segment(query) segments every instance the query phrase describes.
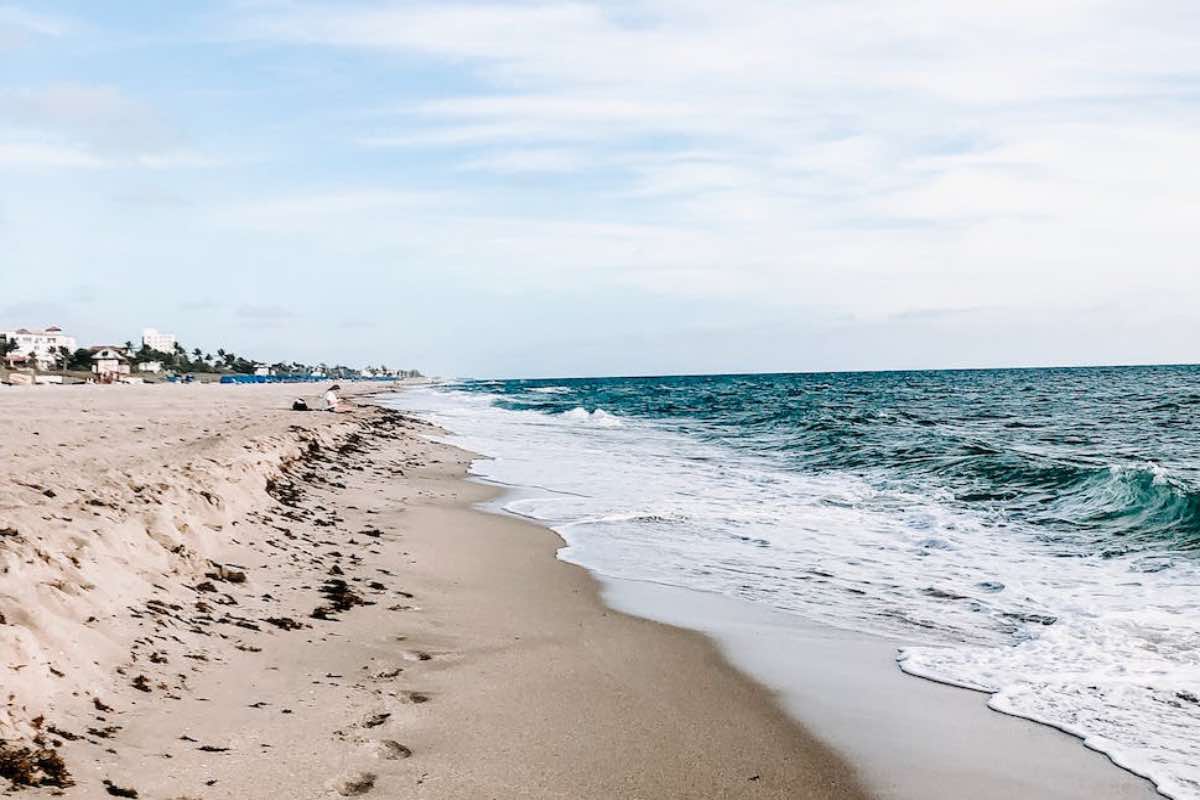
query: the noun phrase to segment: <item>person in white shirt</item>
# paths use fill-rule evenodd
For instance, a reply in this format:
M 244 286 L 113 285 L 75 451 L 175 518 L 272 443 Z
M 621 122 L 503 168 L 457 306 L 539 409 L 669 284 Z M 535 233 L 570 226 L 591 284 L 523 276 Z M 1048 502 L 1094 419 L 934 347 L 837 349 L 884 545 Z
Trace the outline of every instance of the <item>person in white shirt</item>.
M 335 384 L 328 389 L 324 395 L 325 410 L 335 412 L 339 412 L 339 399 L 337 392 L 341 389 L 340 385 Z

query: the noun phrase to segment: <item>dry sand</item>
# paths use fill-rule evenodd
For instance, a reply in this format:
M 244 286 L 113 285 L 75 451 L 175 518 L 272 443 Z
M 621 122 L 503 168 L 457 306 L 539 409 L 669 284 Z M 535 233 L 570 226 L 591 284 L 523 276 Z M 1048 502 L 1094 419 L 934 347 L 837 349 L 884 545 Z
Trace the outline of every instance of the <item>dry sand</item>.
M 368 796 L 418 798 L 853 798 L 863 796 L 849 767 L 783 715 L 766 691 L 730 668 L 707 638 L 608 610 L 587 573 L 552 558 L 560 540 L 548 530 L 470 509 L 491 490 L 462 480 L 468 455 L 424 439 L 430 428 L 374 408 L 343 415 L 284 411 L 295 394 L 316 394 L 316 386 L 0 387 L 0 449 L 6 469 L 0 484 L 0 663 L 7 695 L 0 728 L 10 758 L 21 744 L 60 753 L 74 782 L 66 797 L 245 798 Z

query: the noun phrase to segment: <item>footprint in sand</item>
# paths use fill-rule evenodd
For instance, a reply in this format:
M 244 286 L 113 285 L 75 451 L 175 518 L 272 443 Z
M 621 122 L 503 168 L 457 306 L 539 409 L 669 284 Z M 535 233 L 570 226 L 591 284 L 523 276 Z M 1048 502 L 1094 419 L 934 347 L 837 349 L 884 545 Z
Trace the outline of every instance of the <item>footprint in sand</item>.
M 386 739 L 376 743 L 379 756 L 386 760 L 400 760 L 409 758 L 412 754 L 411 749 L 404 745 L 394 740 Z
M 374 773 L 361 773 L 354 776 L 347 778 L 338 784 L 336 788 L 337 792 L 343 796 L 356 796 L 363 795 L 369 792 L 374 788 L 377 777 Z
M 390 718 L 391 714 L 388 712 L 379 712 L 370 715 L 362 721 L 363 727 L 368 728 L 378 727 L 386 722 Z
M 406 651 L 401 653 L 401 657 L 409 661 L 430 661 L 435 657 L 431 654 L 424 651 Z
M 415 691 L 404 691 L 400 693 L 403 701 L 415 704 L 420 704 L 428 702 L 431 698 L 427 693 Z

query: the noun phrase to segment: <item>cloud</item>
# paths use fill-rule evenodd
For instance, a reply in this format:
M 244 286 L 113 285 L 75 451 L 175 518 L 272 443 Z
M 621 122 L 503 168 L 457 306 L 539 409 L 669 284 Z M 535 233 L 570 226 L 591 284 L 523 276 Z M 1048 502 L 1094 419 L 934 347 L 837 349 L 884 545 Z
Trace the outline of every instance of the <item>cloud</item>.
M 434 209 L 443 209 L 451 198 L 447 195 L 430 192 L 411 192 L 383 189 L 346 187 L 341 189 L 308 191 L 243 200 L 212 211 L 208 222 L 218 228 L 246 230 L 277 234 L 320 234 L 325 232 L 341 238 L 354 228 L 388 226 Z
M 1151 313 L 1132 297 L 1163 296 L 1163 313 L 1178 313 L 1200 286 L 1190 255 L 1200 176 L 1193 135 L 1200 123 L 1199 5 L 1184 1 L 1074 0 L 985 4 L 922 0 L 897 5 L 869 0 L 567 0 L 236 0 L 211 13 L 170 9 L 149 18 L 102 12 L 81 57 L 71 27 L 23 23 L 23 34 L 63 59 L 54 71 L 34 47 L 0 85 L 0 163 L 6 254 L 13 262 L 82 276 L 92 262 L 118 264 L 147 304 L 172 308 L 181 277 L 159 279 L 163 269 L 245 281 L 249 289 L 208 320 L 234 322 L 263 340 L 320 333 L 268 328 L 286 321 L 255 297 L 348 321 L 363 297 L 458 297 L 505 307 L 553 287 L 576 312 L 600 293 L 653 305 L 664 327 L 729 304 L 764 309 L 775 319 L 827 317 L 915 332 L 988 325 L 995 315 L 958 312 L 982 307 L 1049 316 L 1103 306 L 1129 318 Z M 270 162 L 236 170 L 226 150 L 270 153 Z M 220 24 L 232 24 L 224 39 L 207 35 Z M 381 312 L 381 331 L 400 325 Z
M 35 131 L 49 131 L 61 136 L 71 138 L 92 149 L 104 153 L 125 153 L 159 149 L 172 146 L 179 136 L 150 105 L 135 99 L 116 87 L 65 83 L 59 83 L 36 88 L 12 88 L 0 90 L 0 121 L 10 127 Z
M 1195 6 L 1182 0 L 1166 0 L 1151 11 L 1132 1 L 1070 0 L 1050 6 L 1031 0 L 979 7 L 943 0 L 922 0 L 907 4 L 800 2 L 789 0 L 750 0 L 734 5 L 718 0 L 631 0 L 617 4 L 520 2 L 295 3 L 248 17 L 239 27 L 242 36 L 311 45 L 411 53 L 467 64 L 495 83 L 511 86 L 605 90 L 619 85 L 632 95 L 685 103 L 688 95 L 676 91 L 662 97 L 662 89 L 690 88 L 700 100 L 734 90 L 743 97 L 733 112 L 780 94 L 816 93 L 837 88 L 854 102 L 880 91 L 903 93 L 899 100 L 942 99 L 974 105 L 1131 91 L 1195 69 L 1190 31 L 1197 24 Z
M 18 6 L 0 4 L 0 50 L 12 47 L 27 45 L 39 38 L 63 36 L 73 28 L 72 24 L 63 18 L 32 11 Z
M 492 152 L 480 157 L 465 161 L 460 166 L 461 170 L 489 172 L 505 175 L 511 175 L 529 173 L 569 173 L 577 172 L 585 166 L 586 160 L 582 154 L 574 151 L 562 149 L 523 149 Z
M 123 188 L 114 194 L 113 200 L 120 205 L 138 209 L 169 210 L 185 209 L 193 206 L 194 202 L 185 194 L 171 190 L 165 187 L 152 185 L 138 188 Z
M 99 169 L 111 166 L 111 162 L 85 150 L 74 146 L 25 141 L 0 141 L 0 164 L 10 168 L 56 168 Z
M 33 168 L 140 169 L 157 170 L 214 168 L 229 163 L 229 159 L 201 152 L 189 146 L 186 137 L 171 125 L 149 104 L 135 99 L 116 87 L 75 84 L 54 84 L 43 87 L 0 89 L 0 161 L 10 166 Z
M 705 242 L 702 263 L 721 262 L 732 277 L 753 272 L 764 280 L 798 272 L 929 271 L 932 263 L 947 265 L 938 291 L 952 304 L 970 304 L 976 291 L 1014 292 L 1006 270 L 1046 273 L 1069 260 L 1098 259 L 1097 269 L 1118 270 L 1117 253 L 1140 248 L 1162 259 L 1161 270 L 1182 270 L 1181 251 L 1153 241 L 1151 229 L 1182 237 L 1200 167 L 1189 154 L 1200 114 L 1192 94 L 1200 69 L 1192 42 L 1200 24 L 1196 5 L 1170 0 L 1150 10 L 1131 0 L 1070 0 L 1050 5 L 1029 0 L 986 6 L 931 0 L 906 4 L 697 0 L 630 0 L 620 3 L 295 3 L 241 20 L 239 34 L 262 41 L 431 59 L 472 76 L 477 89 L 387 105 L 356 141 L 367 148 L 437 149 L 462 172 L 593 174 L 603 171 L 605 195 L 578 199 L 579 206 L 606 215 L 619 202 Z M 650 245 L 628 255 L 629 270 L 673 269 L 646 256 L 674 250 Z M 524 224 L 529 239 L 538 238 L 542 219 Z M 821 275 L 796 285 L 822 287 Z M 1066 278 L 1047 289 L 1069 291 Z

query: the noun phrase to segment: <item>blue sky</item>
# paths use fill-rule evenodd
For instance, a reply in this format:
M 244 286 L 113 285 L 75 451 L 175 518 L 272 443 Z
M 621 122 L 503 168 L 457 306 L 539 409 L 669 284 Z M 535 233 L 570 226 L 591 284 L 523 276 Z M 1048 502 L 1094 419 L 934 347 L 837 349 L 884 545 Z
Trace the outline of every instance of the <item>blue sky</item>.
M 1200 361 L 1200 271 L 1194 253 L 1200 206 L 1200 7 L 1195 2 L 1102 0 L 984 4 L 923 0 L 908 3 L 790 0 L 615 0 L 611 2 L 284 1 L 0 2 L 0 325 L 66 326 L 87 342 L 124 341 L 147 325 L 177 332 L 190 346 L 224 347 L 260 357 L 416 366 L 445 375 L 544 375 Z

